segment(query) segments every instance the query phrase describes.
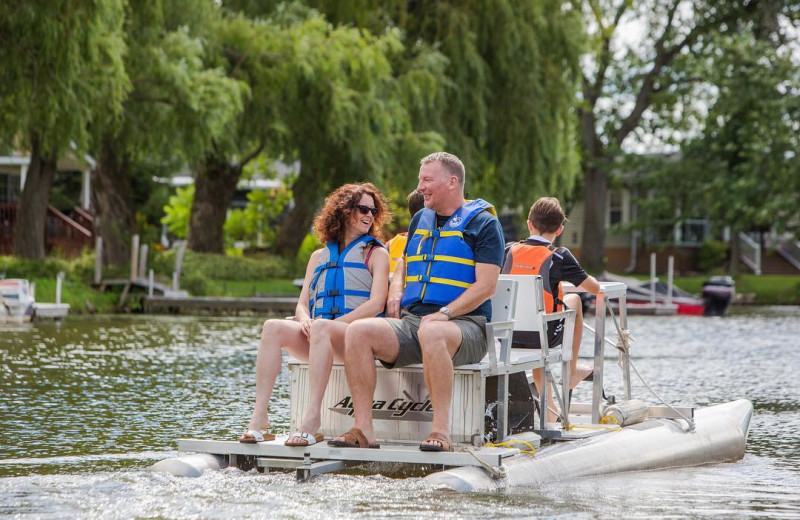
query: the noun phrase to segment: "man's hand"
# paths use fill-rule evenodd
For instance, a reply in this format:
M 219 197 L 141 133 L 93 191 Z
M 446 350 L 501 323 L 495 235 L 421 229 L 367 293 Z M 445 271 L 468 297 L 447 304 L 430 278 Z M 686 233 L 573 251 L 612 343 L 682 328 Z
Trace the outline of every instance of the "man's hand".
M 449 318 L 443 312 L 436 312 L 432 313 L 425 316 L 421 319 L 420 326 L 424 324 L 432 322 L 449 321 Z

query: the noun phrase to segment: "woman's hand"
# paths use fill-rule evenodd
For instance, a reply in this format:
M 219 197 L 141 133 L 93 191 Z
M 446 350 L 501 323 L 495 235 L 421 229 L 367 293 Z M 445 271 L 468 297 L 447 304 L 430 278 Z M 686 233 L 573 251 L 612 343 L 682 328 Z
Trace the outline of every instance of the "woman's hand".
M 314 320 L 309 317 L 305 317 L 300 320 L 301 330 L 306 337 L 306 338 L 310 339 L 311 326 Z

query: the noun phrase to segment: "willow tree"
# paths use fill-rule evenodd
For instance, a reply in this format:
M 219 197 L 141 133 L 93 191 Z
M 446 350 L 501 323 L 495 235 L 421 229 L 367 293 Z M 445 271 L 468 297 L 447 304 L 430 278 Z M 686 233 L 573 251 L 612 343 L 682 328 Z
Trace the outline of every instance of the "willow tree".
M 113 118 L 119 114 L 129 83 L 122 61 L 125 47 L 122 35 L 123 0 L 8 0 L 0 4 L 0 102 L 1 119 L 0 138 L 7 143 L 29 149 L 31 158 L 24 187 L 20 197 L 15 228 L 14 255 L 30 258 L 45 258 L 45 223 L 51 185 L 59 156 L 74 144 L 79 151 L 86 149 L 89 137 L 87 127 L 101 115 Z
M 208 67 L 204 60 L 209 33 L 220 11 L 213 1 L 165 0 L 129 0 L 125 25 L 125 35 L 128 51 L 125 57 L 125 66 L 131 73 L 131 93 L 125 98 L 123 117 L 104 121 L 95 127 L 95 152 L 98 162 L 93 183 L 93 198 L 97 228 L 104 240 L 106 256 L 109 263 L 119 265 L 129 261 L 129 238 L 135 228 L 135 210 L 132 198 L 133 173 L 141 163 L 172 165 L 188 162 L 192 164 L 209 152 L 214 139 L 231 131 L 231 124 L 240 113 L 247 93 L 247 86 L 226 76 L 224 69 Z
M 391 31 L 379 36 L 358 29 L 333 26 L 320 16 L 301 8 L 273 13 L 267 20 L 253 20 L 240 14 L 231 16 L 218 30 L 218 57 L 223 60 L 230 76 L 248 84 L 252 92 L 234 133 L 216 141 L 213 149 L 197 169 L 195 195 L 190 224 L 189 246 L 196 251 L 221 252 L 223 247 L 223 225 L 228 207 L 244 165 L 260 153 L 300 160 L 301 170 L 292 187 L 294 204 L 278 233 L 275 250 L 288 256 L 295 255 L 308 229 L 321 196 L 332 186 L 348 180 L 375 179 L 385 174 L 400 144 L 412 147 L 424 142 L 429 146 L 435 135 L 411 132 L 405 89 L 393 73 L 390 57 L 403 51 L 397 32 Z M 428 69 L 437 67 L 435 62 L 418 64 L 415 72 L 429 80 Z
M 351 2 L 334 2 L 326 0 L 307 0 L 308 4 L 320 9 L 335 23 L 355 24 L 379 33 L 389 28 L 400 28 L 406 50 L 397 60 L 414 59 L 426 50 L 436 49 L 447 61 L 444 80 L 433 86 L 435 101 L 429 109 L 412 113 L 412 126 L 419 131 L 435 131 L 445 138 L 444 147 L 460 156 L 466 163 L 469 173 L 468 191 L 470 195 L 488 198 L 497 204 L 528 206 L 538 195 L 569 194 L 579 173 L 574 112 L 576 90 L 580 76 L 578 62 L 583 43 L 580 14 L 567 2 L 556 0 L 529 2 L 471 0 L 426 2 L 356 0 Z M 253 9 L 252 2 L 245 1 L 227 3 Z M 404 173 L 413 183 L 415 168 Z

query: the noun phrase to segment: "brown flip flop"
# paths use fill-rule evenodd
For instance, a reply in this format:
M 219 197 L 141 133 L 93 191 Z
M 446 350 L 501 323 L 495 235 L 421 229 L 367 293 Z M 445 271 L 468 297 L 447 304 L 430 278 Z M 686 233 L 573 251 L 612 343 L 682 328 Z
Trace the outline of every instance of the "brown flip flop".
M 379 449 L 380 445 L 376 443 L 374 444 L 370 444 L 364 434 L 359 428 L 353 427 L 341 437 L 344 439 L 340 441 L 332 439 L 328 441 L 328 446 L 350 448 L 364 448 Z
M 452 452 L 453 449 L 448 436 L 438 432 L 431 432 L 423 442 L 435 441 L 440 443 L 440 446 L 429 444 L 420 444 L 419 448 L 420 451 L 433 452 Z

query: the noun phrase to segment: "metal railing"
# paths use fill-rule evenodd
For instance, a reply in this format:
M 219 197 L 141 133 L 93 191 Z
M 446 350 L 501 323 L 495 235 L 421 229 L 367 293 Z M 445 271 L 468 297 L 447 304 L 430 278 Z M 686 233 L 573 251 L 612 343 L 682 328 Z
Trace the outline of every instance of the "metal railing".
M 759 243 L 754 240 L 744 232 L 739 232 L 738 234 L 740 253 L 740 260 L 752 270 L 757 275 L 761 275 L 761 247 Z

